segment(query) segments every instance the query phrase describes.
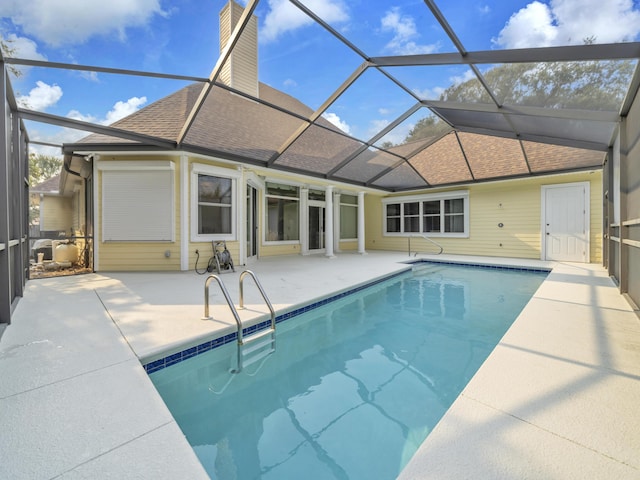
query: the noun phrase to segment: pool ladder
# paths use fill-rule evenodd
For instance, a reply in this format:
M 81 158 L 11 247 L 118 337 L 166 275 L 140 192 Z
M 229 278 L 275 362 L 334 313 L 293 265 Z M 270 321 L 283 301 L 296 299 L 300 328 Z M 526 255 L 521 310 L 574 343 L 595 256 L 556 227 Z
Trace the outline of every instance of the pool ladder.
M 243 368 L 263 359 L 275 351 L 275 333 L 276 327 L 275 316 L 275 312 L 263 288 L 255 275 L 252 271 L 246 270 L 240 274 L 239 281 L 239 309 L 244 309 L 244 293 L 243 284 L 244 278 L 248 275 L 252 277 L 270 312 L 271 321 L 268 328 L 244 336 L 242 322 L 236 309 L 224 284 L 218 275 L 213 274 L 208 277 L 205 282 L 205 298 L 204 315 L 203 319 L 207 320 L 212 318 L 209 314 L 209 286 L 212 280 L 216 280 L 235 319 L 237 326 L 237 368 L 230 371 L 233 373 L 239 373 Z

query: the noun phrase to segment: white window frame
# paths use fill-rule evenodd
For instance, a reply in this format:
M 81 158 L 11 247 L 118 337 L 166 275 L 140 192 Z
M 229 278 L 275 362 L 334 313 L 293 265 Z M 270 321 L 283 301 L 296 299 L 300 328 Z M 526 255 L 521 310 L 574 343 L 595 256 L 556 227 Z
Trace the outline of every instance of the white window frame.
M 278 179 L 273 179 L 267 178 L 264 183 L 263 206 L 263 220 L 264 224 L 262 241 L 264 245 L 295 245 L 302 244 L 303 240 L 303 229 L 306 205 L 303 201 L 303 187 L 298 183 L 285 181 Z M 298 196 L 296 200 L 298 201 L 298 234 L 299 238 L 296 240 L 267 240 L 269 223 L 268 216 L 268 198 L 279 198 L 289 200 L 294 200 L 295 198 L 291 197 L 272 195 L 268 194 L 268 183 L 283 185 L 298 188 Z
M 238 206 L 237 194 L 238 184 L 241 174 L 239 171 L 198 163 L 191 164 L 191 186 L 190 190 L 191 204 L 190 218 L 191 242 L 204 242 L 225 240 L 226 241 L 235 241 L 237 237 L 238 228 L 237 224 L 238 220 L 237 216 Z M 198 175 L 206 175 L 216 177 L 231 179 L 231 232 L 228 234 L 202 234 L 198 233 L 198 212 L 199 208 L 198 195 Z
M 175 163 L 167 160 L 150 160 L 148 161 L 100 161 L 97 167 L 102 173 L 101 188 L 101 242 L 175 242 Z M 150 177 L 156 173 L 156 180 Z
M 382 211 L 383 231 L 383 236 L 395 237 L 405 237 L 409 235 L 425 235 L 430 237 L 465 238 L 469 238 L 469 216 L 470 212 L 469 203 L 469 194 L 468 190 L 460 190 L 449 192 L 386 198 L 382 200 L 383 207 Z M 443 206 L 443 200 L 462 199 L 464 208 L 464 228 L 463 232 L 445 232 L 445 214 Z M 441 201 L 440 215 L 441 219 L 440 224 L 441 228 L 441 232 L 423 232 L 423 201 Z M 419 202 L 420 232 L 405 232 L 405 220 L 403 204 Z M 387 232 L 387 205 L 391 204 L 401 204 L 400 213 L 400 232 Z

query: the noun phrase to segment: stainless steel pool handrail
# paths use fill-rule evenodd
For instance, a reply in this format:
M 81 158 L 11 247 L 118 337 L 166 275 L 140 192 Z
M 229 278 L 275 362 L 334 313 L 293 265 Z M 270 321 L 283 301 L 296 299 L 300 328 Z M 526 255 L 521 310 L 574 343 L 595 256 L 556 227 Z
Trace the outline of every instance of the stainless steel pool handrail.
M 412 237 L 419 238 L 426 240 L 434 245 L 439 248 L 439 251 L 434 254 L 439 255 L 443 253 L 443 249 L 442 245 L 441 245 L 429 237 L 425 235 L 410 235 L 408 238 L 408 252 L 410 257 L 411 255 L 411 239 Z M 414 257 L 421 252 L 416 251 L 414 255 Z
M 275 316 L 275 311 L 262 286 L 253 272 L 249 270 L 245 270 L 240 274 L 239 281 L 239 308 L 244 308 L 244 292 L 243 285 L 244 277 L 248 275 L 253 279 L 270 312 L 271 318 L 271 327 L 274 331 L 276 327 Z
M 205 296 L 204 315 L 203 320 L 208 320 L 212 319 L 209 313 L 209 285 L 214 278 L 217 282 L 233 315 L 237 325 L 238 330 L 237 335 L 239 345 L 242 345 L 243 340 L 242 323 L 236 309 L 224 284 L 218 276 L 214 274 L 208 276 L 205 282 Z M 237 356 L 238 362 L 238 371 L 240 371 L 242 367 L 241 354 L 240 348 L 238 348 Z
M 254 333 L 247 337 L 247 342 L 254 342 L 253 346 L 247 346 L 239 345 L 240 355 L 242 365 L 249 365 L 258 361 L 275 352 L 276 344 L 275 330 L 276 331 L 275 311 L 265 291 L 254 273 L 249 270 L 245 270 L 240 274 L 239 281 L 239 308 L 244 309 L 244 278 L 248 275 L 254 280 L 255 284 L 258 289 L 270 312 L 270 327 Z M 245 360 L 245 356 L 253 354 L 253 357 Z M 264 340 L 266 336 L 270 337 L 266 341 Z M 264 348 L 268 345 L 268 350 Z
M 275 317 L 275 311 L 262 286 L 253 272 L 246 270 L 241 273 L 239 280 L 239 289 L 240 295 L 239 308 L 244 308 L 244 292 L 243 283 L 245 275 L 251 275 L 270 312 L 271 322 L 269 328 L 255 333 L 249 334 L 244 338 L 242 322 L 235 306 L 224 284 L 218 275 L 213 274 L 207 277 L 205 284 L 205 290 L 204 313 L 203 320 L 208 320 L 212 319 L 209 307 L 209 286 L 212 280 L 216 280 L 235 319 L 237 326 L 237 368 L 231 372 L 236 373 L 241 371 L 243 367 L 243 355 L 247 355 L 258 350 L 260 355 L 253 358 L 247 364 L 253 363 L 263 357 L 275 351 L 275 330 L 276 326 Z M 255 345 L 251 348 L 246 349 L 242 348 L 248 343 L 260 340 L 268 335 L 271 335 L 270 340 L 266 343 Z M 270 344 L 270 350 L 266 352 L 260 351 L 266 344 Z

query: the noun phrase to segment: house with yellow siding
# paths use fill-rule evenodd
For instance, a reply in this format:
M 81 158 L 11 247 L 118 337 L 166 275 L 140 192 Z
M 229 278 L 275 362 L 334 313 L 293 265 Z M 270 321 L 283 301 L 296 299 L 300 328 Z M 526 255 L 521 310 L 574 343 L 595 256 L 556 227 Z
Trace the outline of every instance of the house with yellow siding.
M 249 264 L 260 256 L 321 254 L 330 257 L 343 252 L 364 254 L 369 250 L 406 251 L 411 254 L 437 252 L 436 242 L 446 253 L 602 263 L 602 169 L 605 152 L 450 129 L 409 143 L 385 146 L 357 141 L 293 97 L 257 80 L 257 22 L 251 17 L 215 81 L 206 85 L 193 83 L 113 124 L 112 131 L 135 132 L 136 138 L 95 133 L 63 148 L 67 171 L 84 170 L 87 227 L 93 240 L 94 268 L 98 271 L 132 270 L 136 271 L 204 269 L 218 241 L 225 244 L 237 266 Z M 232 0 L 220 12 L 220 46 L 222 53 L 244 9 Z

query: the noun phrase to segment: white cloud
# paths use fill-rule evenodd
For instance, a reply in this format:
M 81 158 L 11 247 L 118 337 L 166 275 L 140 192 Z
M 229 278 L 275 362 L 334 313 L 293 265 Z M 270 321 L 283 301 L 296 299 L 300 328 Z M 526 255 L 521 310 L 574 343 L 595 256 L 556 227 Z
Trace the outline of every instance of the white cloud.
M 160 0 L 113 0 L 109 1 L 93 0 L 3 0 L 0 4 L 0 17 L 11 17 L 14 24 L 20 26 L 24 32 L 53 46 L 82 43 L 92 36 L 115 33 L 123 41 L 126 37 L 126 28 L 146 26 L 154 15 L 168 16 L 160 5 Z
M 330 112 L 326 112 L 321 115 L 327 120 L 347 134 L 350 134 L 351 132 L 350 126 L 346 122 L 342 121 L 338 115 Z
M 30 91 L 28 95 L 22 95 L 17 98 L 17 102 L 26 108 L 38 111 L 43 111 L 50 107 L 55 105 L 62 96 L 64 91 L 57 85 L 49 85 L 41 81 L 37 81 L 36 86 Z
M 383 119 L 375 119 L 370 121 L 369 126 L 367 133 L 368 138 L 371 138 L 379 133 L 390 124 L 390 121 Z M 387 137 L 393 132 L 389 132 L 385 138 L 386 141 Z
M 469 80 L 477 78 L 474 72 L 470 69 L 467 69 L 462 75 L 449 77 L 451 78 L 449 79 L 452 85 L 459 85 L 468 81 Z
M 294 88 L 298 86 L 297 82 L 295 80 L 288 78 L 283 83 L 283 85 L 287 88 Z
M 37 51 L 37 44 L 33 41 L 25 37 L 19 37 L 14 34 L 10 34 L 4 38 L 4 40 L 10 50 L 9 55 L 10 57 L 34 60 L 47 60 L 46 57 Z M 12 65 L 10 71 L 15 77 L 14 68 L 18 73 L 20 77 L 25 76 L 31 68 L 29 67 L 18 65 Z
M 81 77 L 92 82 L 98 83 L 99 82 L 98 73 L 93 71 L 80 71 L 79 73 L 80 77 Z
M 287 0 L 268 0 L 269 7 L 269 11 L 265 17 L 263 25 L 260 31 L 260 40 L 267 42 L 273 41 L 286 32 L 291 31 L 313 24 L 314 22 L 311 18 Z M 341 22 L 345 22 L 349 20 L 349 15 L 346 7 L 341 0 L 308 0 L 304 2 L 307 7 L 328 23 Z
M 395 145 L 403 144 L 405 139 L 408 135 L 410 131 L 415 125 L 401 125 L 393 130 L 383 137 L 382 142 L 383 143 L 389 142 Z
M 89 133 L 67 128 L 57 128 L 51 129 L 50 126 L 43 126 L 46 130 L 42 130 L 37 127 L 29 128 L 29 135 L 31 140 L 47 143 L 61 145 L 64 143 L 70 143 L 75 142 Z M 43 155 L 52 156 L 61 156 L 61 151 L 60 147 L 55 147 L 38 145 L 31 143 L 29 148 L 30 152 Z
M 87 115 L 83 114 L 77 110 L 76 111 L 75 109 L 68 112 L 67 117 L 71 119 L 90 123 L 102 123 L 104 122 L 99 122 L 95 116 L 91 115 Z
M 126 102 L 118 101 L 107 114 L 105 119 L 102 123 L 109 125 L 137 111 L 143 105 L 147 102 L 147 97 L 143 96 L 144 97 L 133 97 L 127 100 Z
M 433 87 L 435 88 L 417 89 L 411 90 L 420 98 L 424 100 L 435 100 L 439 99 L 441 95 L 446 89 L 442 87 Z M 455 79 L 454 82 L 457 81 L 459 84 L 459 79 Z
M 594 37 L 598 43 L 611 43 L 636 39 L 640 32 L 640 10 L 634 8 L 632 0 L 609 0 L 605 2 L 598 0 L 552 0 L 548 5 L 536 0 L 513 14 L 499 34 L 493 41 L 498 46 L 506 48 L 515 48 L 538 47 L 573 44 L 582 44 L 585 39 Z
M 381 30 L 384 32 L 392 32 L 394 36 L 386 45 L 384 49 L 396 55 L 426 54 L 434 52 L 438 47 L 438 45 L 423 45 L 417 44 L 414 40 L 420 36 L 413 18 L 407 15 L 402 15 L 398 7 L 395 7 L 386 12 L 385 16 L 381 20 Z
M 135 112 L 147 102 L 147 97 L 143 96 L 144 97 L 133 97 L 125 101 L 117 101 L 111 109 L 102 120 L 90 114 L 86 115 L 76 110 L 71 110 L 67 115 L 68 118 L 81 121 L 105 125 L 109 125 Z
M 5 39 L 7 44 L 13 51 L 10 56 L 12 57 L 35 60 L 46 60 L 46 57 L 37 51 L 37 44 L 33 41 L 25 37 L 19 37 L 14 34 L 9 34 Z
M 66 116 L 71 119 L 90 123 L 106 125 L 114 122 L 138 110 L 141 106 L 147 102 L 146 97 L 133 97 L 125 102 L 121 101 L 116 102 L 110 111 L 102 119 L 90 114 L 84 114 L 76 110 L 69 111 Z M 29 130 L 30 138 L 35 141 L 56 144 L 61 144 L 75 142 L 91 133 L 70 128 L 59 128 L 51 130 L 48 128 L 41 130 L 36 127 Z M 49 147 L 32 145 L 29 150 L 46 155 L 60 155 L 60 149 L 55 147 Z

